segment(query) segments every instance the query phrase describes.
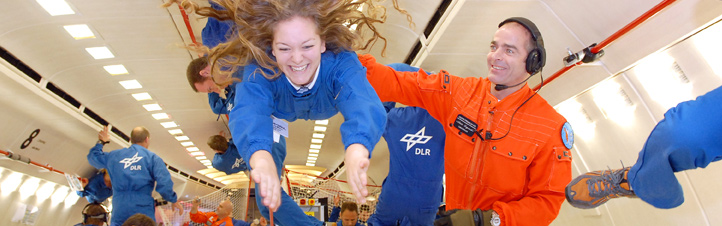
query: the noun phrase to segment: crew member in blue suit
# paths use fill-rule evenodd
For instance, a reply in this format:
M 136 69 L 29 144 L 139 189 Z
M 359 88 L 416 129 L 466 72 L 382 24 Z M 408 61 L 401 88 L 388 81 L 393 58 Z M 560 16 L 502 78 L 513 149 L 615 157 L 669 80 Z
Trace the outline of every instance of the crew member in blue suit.
M 383 136 L 387 143 L 390 155 L 390 162 L 388 175 L 383 183 L 382 188 L 374 214 L 368 219 L 368 224 L 373 226 L 384 225 L 433 225 L 437 210 L 441 202 L 443 188 L 442 183 L 444 170 L 444 154 L 445 134 L 442 126 L 437 120 L 430 116 L 425 109 L 417 107 L 409 107 L 395 108 L 395 102 L 384 102 L 384 106 L 387 112 L 387 125 Z M 418 68 L 399 63 L 387 65 L 398 71 L 420 71 Z
M 202 57 L 192 60 L 187 69 L 187 77 L 191 87 L 196 92 L 208 93 L 208 100 L 212 110 L 216 114 L 228 114 L 233 107 L 235 84 L 220 86 L 216 85 L 211 76 L 210 68 L 207 55 Z M 202 44 L 208 48 L 212 48 L 226 41 L 228 36 L 232 34 L 232 21 L 228 20 L 221 21 L 212 17 L 207 17 L 207 22 L 201 33 L 202 37 Z M 213 1 L 209 1 L 212 8 L 218 10 L 224 9 Z M 242 68 L 237 69 L 242 71 Z
M 667 111 L 662 119 L 651 132 L 644 146 L 640 152 L 637 161 L 633 166 L 619 169 L 588 172 L 579 176 L 570 182 L 566 188 L 566 199 L 574 207 L 587 209 L 596 207 L 605 203 L 610 199 L 622 197 L 638 197 L 643 201 L 657 208 L 667 209 L 677 207 L 684 202 L 683 190 L 675 175 L 676 172 L 699 168 L 704 168 L 709 164 L 722 159 L 722 119 L 722 86 L 717 88 L 699 97 L 695 100 L 683 102 Z
M 213 158 L 212 163 L 212 167 L 229 175 L 244 171 L 248 169 L 246 162 L 242 159 L 235 145 L 232 140 L 228 140 L 222 135 L 214 135 L 208 138 L 208 144 L 216 153 Z M 285 149 L 285 141 L 286 140 L 282 140 L 284 143 L 282 144 Z
M 81 197 L 85 197 L 89 203 L 101 203 L 105 201 L 108 197 L 112 196 L 112 185 L 110 177 L 106 169 L 100 169 L 98 173 L 97 173 L 88 180 L 83 180 L 84 187 L 83 191 L 77 191 L 77 195 Z
M 90 151 L 87 157 L 90 164 L 98 169 L 103 168 L 107 169 L 111 177 L 112 187 L 114 194 L 111 226 L 122 225 L 125 220 L 136 213 L 141 213 L 155 220 L 155 207 L 152 195 L 153 187 L 167 201 L 173 203 L 173 207 L 178 209 L 180 214 L 184 213 L 182 207 L 177 201 L 177 196 L 173 189 L 173 182 L 164 162 L 160 157 L 147 149 L 149 145 L 149 131 L 143 127 L 135 127 L 131 133 L 131 146 L 109 152 L 103 152 L 103 145 L 109 143 L 110 137 L 107 126 L 98 133 L 98 142 Z
M 207 93 L 209 104 L 213 113 L 218 114 L 228 114 L 233 107 L 235 95 L 235 83 L 220 86 L 215 83 L 212 78 L 207 56 L 204 56 L 193 60 L 188 65 L 186 74 L 190 87 L 196 92 Z

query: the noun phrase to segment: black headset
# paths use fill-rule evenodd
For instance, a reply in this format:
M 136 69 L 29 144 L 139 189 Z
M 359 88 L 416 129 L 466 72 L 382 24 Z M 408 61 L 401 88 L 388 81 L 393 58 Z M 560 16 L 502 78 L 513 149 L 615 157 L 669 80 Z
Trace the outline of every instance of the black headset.
M 507 23 L 511 22 L 515 22 L 520 24 L 526 28 L 531 34 L 531 36 L 535 43 L 535 47 L 529 53 L 526 60 L 526 70 L 531 76 L 541 71 L 544 65 L 546 60 L 546 56 L 543 39 L 540 32 L 535 24 L 529 20 L 525 18 L 521 17 L 512 17 L 505 20 L 497 26 L 500 27 Z
M 98 203 L 89 203 L 84 207 L 82 211 L 83 219 L 83 223 L 86 223 L 88 219 L 89 218 L 98 219 L 102 219 L 103 222 L 107 223 L 108 221 L 108 213 L 104 206 Z M 95 215 L 91 215 L 86 212 L 88 208 L 89 207 L 93 205 L 96 205 L 101 207 L 104 211 L 104 213 L 97 214 Z

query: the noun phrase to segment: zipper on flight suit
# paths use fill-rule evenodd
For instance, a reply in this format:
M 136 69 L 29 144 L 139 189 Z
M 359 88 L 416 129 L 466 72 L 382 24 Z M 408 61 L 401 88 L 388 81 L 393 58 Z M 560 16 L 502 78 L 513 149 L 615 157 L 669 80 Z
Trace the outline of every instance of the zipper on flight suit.
M 477 169 L 480 165 L 480 163 L 485 161 L 486 155 L 486 150 L 488 149 L 488 145 L 490 141 L 490 137 L 479 137 L 481 142 L 475 142 L 475 147 L 472 156 L 472 166 L 468 170 L 467 175 L 472 175 L 471 182 L 470 194 L 468 197 L 467 202 L 465 206 L 471 207 L 472 201 L 476 193 L 476 184 L 483 184 L 483 181 L 476 182 L 481 176 L 483 172 L 483 165 L 481 169 Z M 485 127 L 486 133 L 490 133 L 494 114 L 493 110 L 488 112 L 487 126 Z M 481 135 L 477 133 L 477 136 Z M 481 156 L 477 155 L 481 153 Z

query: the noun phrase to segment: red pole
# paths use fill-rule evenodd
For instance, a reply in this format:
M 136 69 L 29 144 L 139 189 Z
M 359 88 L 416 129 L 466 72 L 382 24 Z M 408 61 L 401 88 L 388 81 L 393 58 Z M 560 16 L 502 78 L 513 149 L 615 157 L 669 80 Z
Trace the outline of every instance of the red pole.
M 675 2 L 675 0 L 664 0 L 658 4 L 634 20 L 621 29 L 616 32 L 590 50 L 592 53 L 596 53 L 600 52 L 603 48 L 607 46 L 639 25 L 658 13 L 663 9 Z M 573 67 L 577 65 L 581 64 L 581 60 L 579 63 L 562 68 L 550 77 L 549 77 L 545 83 L 547 84 L 554 80 L 561 75 Z M 535 91 L 540 89 L 542 84 L 539 84 L 532 89 Z
M 54 168 L 49 166 L 43 165 L 34 161 L 32 161 L 28 159 L 28 164 L 31 164 L 48 170 L 52 172 L 55 172 L 64 175 L 65 173 Z M 12 153 L 1 150 L 0 149 L 0 154 L 7 155 L 5 156 L 9 157 L 13 155 Z M 83 178 L 78 178 L 81 179 Z
M 630 23 L 603 41 L 593 48 L 591 50 L 592 53 L 598 53 L 602 49 L 617 39 L 647 20 L 665 8 L 669 5 L 675 2 L 675 0 L 664 0 L 651 9 L 640 16 Z
M 189 18 L 185 10 L 179 5 L 178 6 L 184 20 L 186 26 L 190 36 L 193 43 L 193 44 L 197 46 L 197 42 L 193 31 L 189 21 Z
M 293 199 L 293 195 L 291 187 L 291 183 L 288 177 L 288 168 L 287 170 L 284 166 L 284 173 L 286 174 L 286 178 L 287 182 L 288 192 L 289 196 Z
M 253 181 L 249 172 L 248 177 L 249 179 L 249 183 L 247 191 L 247 196 L 246 211 L 244 215 L 244 219 L 247 223 L 248 221 L 248 215 L 250 199 L 250 194 L 251 186 Z M 255 195 L 260 195 L 256 193 Z

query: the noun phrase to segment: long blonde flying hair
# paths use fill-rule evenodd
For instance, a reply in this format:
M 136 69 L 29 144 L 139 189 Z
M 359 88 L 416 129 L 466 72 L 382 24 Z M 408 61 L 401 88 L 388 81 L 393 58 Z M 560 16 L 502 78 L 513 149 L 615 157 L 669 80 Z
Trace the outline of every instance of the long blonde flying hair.
M 233 82 L 231 75 L 240 67 L 255 62 L 261 67 L 270 70 L 272 74 L 259 70 L 262 75 L 269 79 L 277 78 L 281 73 L 275 60 L 269 55 L 273 38 L 273 29 L 279 22 L 284 21 L 296 16 L 311 18 L 319 28 L 318 33 L 325 42 L 327 51 L 339 52 L 344 50 L 353 51 L 370 49 L 380 38 L 385 43 L 382 52 L 384 56 L 387 40 L 377 30 L 374 24 L 386 22 L 386 9 L 378 4 L 381 0 L 211 0 L 227 10 L 216 10 L 210 7 L 200 7 L 189 0 L 171 0 L 163 5 L 167 7 L 173 3 L 177 3 L 187 10 L 193 11 L 202 16 L 211 17 L 221 20 L 232 20 L 235 24 L 231 35 L 226 42 L 220 44 L 212 49 L 201 47 L 195 47 L 199 52 L 207 53 L 214 77 L 214 81 L 220 85 L 227 85 Z M 406 15 L 410 27 L 413 27 L 412 17 L 407 12 L 399 7 L 397 0 L 392 0 L 395 9 Z M 371 35 L 367 39 L 360 36 L 368 29 Z M 354 31 L 349 27 L 355 27 Z

